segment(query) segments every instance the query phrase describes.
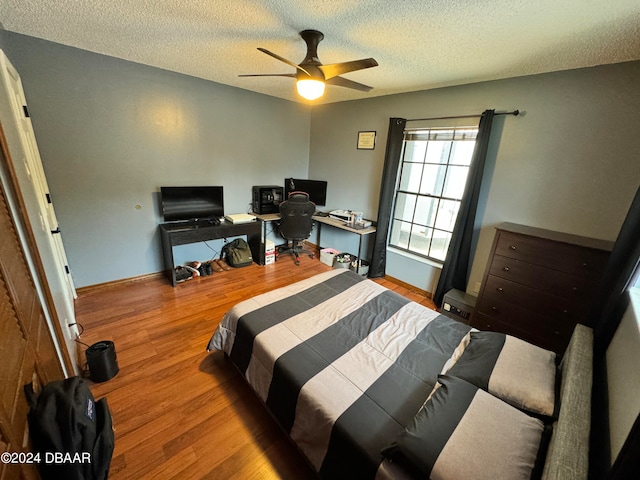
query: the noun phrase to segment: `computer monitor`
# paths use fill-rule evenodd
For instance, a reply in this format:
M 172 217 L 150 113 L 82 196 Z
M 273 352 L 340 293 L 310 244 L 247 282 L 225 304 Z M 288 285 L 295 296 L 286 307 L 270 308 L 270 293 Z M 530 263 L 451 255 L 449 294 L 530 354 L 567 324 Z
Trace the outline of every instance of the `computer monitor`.
M 161 201 L 162 213 L 165 221 L 169 222 L 180 221 L 191 221 L 204 220 L 224 216 L 223 190 L 222 186 L 173 186 L 169 187 L 161 187 Z
M 285 178 L 284 187 L 285 192 L 284 196 L 286 200 L 291 192 L 300 191 L 308 193 L 310 201 L 314 203 L 317 206 L 326 206 L 327 188 L 327 181 L 302 179 L 290 178 Z

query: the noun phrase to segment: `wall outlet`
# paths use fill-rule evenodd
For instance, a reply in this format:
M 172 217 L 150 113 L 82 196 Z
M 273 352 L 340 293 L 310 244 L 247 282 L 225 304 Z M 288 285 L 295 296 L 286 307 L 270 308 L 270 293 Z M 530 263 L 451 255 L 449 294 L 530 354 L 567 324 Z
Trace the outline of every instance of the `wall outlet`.
M 66 318 L 64 324 L 65 324 L 67 328 L 67 336 L 69 339 L 76 340 L 80 335 L 79 330 L 76 323 L 70 323 Z
M 480 291 L 481 286 L 481 282 L 476 282 L 473 289 L 474 293 L 478 294 Z

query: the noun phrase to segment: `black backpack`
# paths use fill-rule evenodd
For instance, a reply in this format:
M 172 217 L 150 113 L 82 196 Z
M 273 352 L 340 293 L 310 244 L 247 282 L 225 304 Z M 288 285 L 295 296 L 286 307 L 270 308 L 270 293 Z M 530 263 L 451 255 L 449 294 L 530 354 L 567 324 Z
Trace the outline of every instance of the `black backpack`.
M 24 390 L 30 409 L 28 416 L 29 431 L 33 446 L 32 452 L 38 461 L 38 467 L 43 480 L 55 479 L 78 480 L 107 480 L 114 447 L 114 436 L 110 412 L 105 397 L 95 403 L 93 395 L 84 381 L 78 376 L 59 381 L 51 382 L 44 387 L 39 395 L 35 394 L 31 383 L 24 386 Z
M 227 264 L 233 267 L 242 267 L 250 265 L 253 263 L 252 254 L 248 244 L 243 238 L 238 238 L 224 245 L 222 250 Z

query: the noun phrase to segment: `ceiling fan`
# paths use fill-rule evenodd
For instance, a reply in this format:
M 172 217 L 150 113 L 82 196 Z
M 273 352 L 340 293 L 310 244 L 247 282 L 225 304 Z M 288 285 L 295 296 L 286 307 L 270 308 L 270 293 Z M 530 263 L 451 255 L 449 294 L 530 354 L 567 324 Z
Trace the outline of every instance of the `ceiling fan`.
M 297 88 L 300 95 L 309 100 L 317 99 L 324 94 L 325 83 L 332 85 L 355 89 L 366 92 L 370 91 L 372 87 L 338 76 L 346 73 L 377 66 L 377 61 L 371 58 L 325 65 L 320 62 L 317 55 L 317 48 L 319 43 L 325 36 L 317 30 L 305 30 L 299 33 L 307 45 L 307 52 L 303 62 L 297 64 L 263 48 L 258 48 L 258 50 L 270 56 L 295 68 L 297 72 L 288 74 L 254 74 L 238 75 L 242 77 L 263 76 L 275 76 L 288 77 L 297 79 Z

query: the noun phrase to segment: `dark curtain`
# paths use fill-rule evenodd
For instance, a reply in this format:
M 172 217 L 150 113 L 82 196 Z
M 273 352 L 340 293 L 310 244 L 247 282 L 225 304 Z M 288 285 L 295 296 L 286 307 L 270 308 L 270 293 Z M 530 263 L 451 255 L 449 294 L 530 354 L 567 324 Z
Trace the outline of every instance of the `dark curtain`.
M 446 292 L 453 288 L 463 291 L 466 289 L 476 213 L 491 130 L 495 110 L 486 110 L 481 117 L 473 155 L 462 200 L 443 267 L 433 300 L 436 305 L 440 306 Z
M 407 119 L 397 118 L 390 118 L 382 179 L 381 184 L 376 233 L 371 262 L 368 276 L 372 278 L 384 277 L 385 273 L 387 240 L 390 226 L 397 174 L 402 152 L 404 131 Z

